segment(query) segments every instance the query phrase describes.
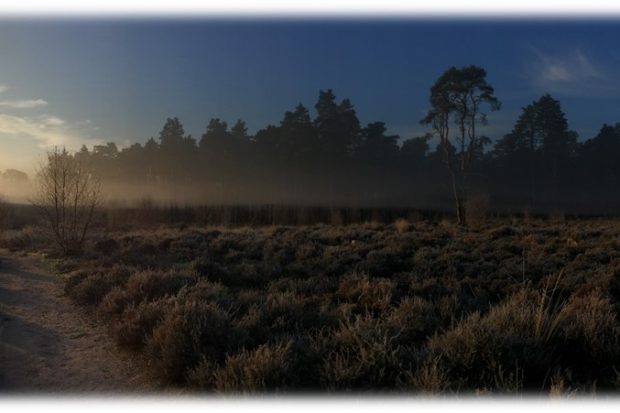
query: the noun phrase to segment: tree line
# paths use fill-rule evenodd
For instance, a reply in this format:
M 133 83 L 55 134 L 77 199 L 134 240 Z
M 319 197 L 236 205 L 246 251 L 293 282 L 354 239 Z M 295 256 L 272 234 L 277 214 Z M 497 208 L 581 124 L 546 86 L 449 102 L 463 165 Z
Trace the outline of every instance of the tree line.
M 454 208 L 459 222 L 465 222 L 467 214 L 481 208 L 505 211 L 600 213 L 617 211 L 620 206 L 620 125 L 603 125 L 596 136 L 581 142 L 570 128 L 559 101 L 547 93 L 523 108 L 511 131 L 495 142 L 479 134 L 480 126 L 486 124 L 488 111 L 500 110 L 502 104 L 486 80 L 486 70 L 476 66 L 447 69 L 430 89 L 428 114 L 420 122 L 430 128 L 427 134 L 403 140 L 397 135 L 388 135 L 385 122 L 377 121 L 362 126 L 350 99 L 339 100 L 331 89 L 321 90 L 314 106 L 315 116 L 301 103 L 285 113 L 278 124 L 269 125 L 250 136 L 244 121 L 240 119 L 231 125 L 219 118 L 211 119 L 199 139 L 187 134 L 178 118 L 168 118 L 157 138 L 151 138 L 144 144 L 136 143 L 121 150 L 113 143 L 95 146 L 90 150 L 84 146 L 75 155 L 106 183 L 143 186 L 186 188 L 207 203 L 276 203 L 314 205 L 403 206 L 423 208 Z

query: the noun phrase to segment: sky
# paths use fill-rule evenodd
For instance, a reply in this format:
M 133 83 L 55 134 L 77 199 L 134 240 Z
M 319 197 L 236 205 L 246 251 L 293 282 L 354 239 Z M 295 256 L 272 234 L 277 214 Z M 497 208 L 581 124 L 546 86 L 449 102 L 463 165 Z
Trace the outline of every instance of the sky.
M 71 149 L 113 141 L 122 147 L 157 136 L 167 117 L 179 117 L 187 133 L 199 139 L 211 117 L 219 117 L 232 125 L 239 117 L 247 122 L 251 135 L 268 124 L 278 124 L 284 112 L 301 103 L 312 110 L 321 89 L 332 88 L 338 99 L 350 98 L 363 125 L 375 121 L 385 121 L 389 132 L 405 139 L 424 134 L 427 130 L 418 123 L 428 108 L 429 88 L 448 67 L 474 64 L 484 68 L 503 109 L 489 115 L 489 125 L 481 131 L 494 140 L 509 132 L 522 108 L 547 92 L 560 101 L 571 126 L 583 140 L 593 137 L 604 123 L 620 123 L 620 47 L 620 20 L 469 19 L 365 19 L 247 19 L 235 18 L 167 20 L 147 19 L 33 19 L 10 19 L 0 20 L 0 170 L 15 168 L 31 172 L 47 148 L 63 145 Z

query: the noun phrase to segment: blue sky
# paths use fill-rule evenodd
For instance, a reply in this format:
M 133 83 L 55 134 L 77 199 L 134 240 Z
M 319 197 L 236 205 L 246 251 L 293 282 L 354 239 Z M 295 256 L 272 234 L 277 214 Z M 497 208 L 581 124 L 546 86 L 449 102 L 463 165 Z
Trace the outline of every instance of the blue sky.
M 332 88 L 339 98 L 350 97 L 363 124 L 377 120 L 386 121 L 388 131 L 409 139 L 426 131 L 418 123 L 427 108 L 429 88 L 447 67 L 474 64 L 484 67 L 499 99 L 503 102 L 502 111 L 491 114 L 485 133 L 495 140 L 510 130 L 521 108 L 548 91 L 562 103 L 571 127 L 584 139 L 592 137 L 604 123 L 620 122 L 620 75 L 619 20 L 436 20 L 232 20 L 181 20 L 79 19 L 69 20 L 35 19 L 29 20 L 3 20 L 0 25 L 0 170 L 12 167 L 29 170 L 34 160 L 50 145 L 65 145 L 72 149 L 112 140 L 123 146 L 130 142 L 143 142 L 158 133 L 167 117 L 179 116 L 187 132 L 199 138 L 211 117 L 220 117 L 232 124 L 239 117 L 247 121 L 251 133 L 281 119 L 283 113 L 301 102 L 311 109 L 321 89 Z

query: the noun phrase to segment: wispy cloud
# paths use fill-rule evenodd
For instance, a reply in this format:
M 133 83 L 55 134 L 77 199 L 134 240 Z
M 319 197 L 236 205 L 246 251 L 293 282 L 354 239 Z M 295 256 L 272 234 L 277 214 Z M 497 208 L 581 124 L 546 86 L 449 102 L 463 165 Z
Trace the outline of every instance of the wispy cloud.
M 104 141 L 93 136 L 93 127 L 84 121 L 70 121 L 49 113 L 33 113 L 28 110 L 48 106 L 48 102 L 42 98 L 36 99 L 16 99 L 0 100 L 0 169 L 17 168 L 32 172 L 32 168 L 40 161 L 44 152 L 54 146 L 65 147 L 69 150 L 77 150 L 84 144 L 90 146 L 100 144 Z M 0 94 L 9 88 L 0 83 Z
M 42 99 L 34 99 L 30 100 L 24 100 L 4 101 L 0 101 L 0 106 L 5 107 L 17 109 L 28 109 L 46 106 L 48 105 L 48 102 Z
M 533 47 L 533 58 L 527 69 L 527 76 L 530 80 L 533 87 L 541 92 L 546 92 L 587 97 L 594 97 L 607 96 L 620 90 L 620 84 L 609 75 L 609 71 L 603 64 L 596 62 L 579 48 L 563 53 L 545 53 Z
M 64 120 L 54 116 L 45 116 L 42 121 L 44 126 L 61 126 L 67 124 Z
M 84 143 L 95 144 L 101 141 L 97 139 L 86 139 L 76 130 L 72 127 L 64 120 L 53 116 L 31 117 L 16 116 L 7 114 L 0 114 L 0 134 L 8 138 L 24 139 L 28 139 L 34 142 L 40 149 L 44 149 L 55 146 L 63 146 L 73 149 L 79 148 Z
M 581 50 L 576 50 L 567 56 L 559 57 L 547 56 L 539 53 L 541 65 L 541 72 L 542 80 L 550 82 L 572 82 L 590 79 L 603 79 L 601 72 L 585 55 Z

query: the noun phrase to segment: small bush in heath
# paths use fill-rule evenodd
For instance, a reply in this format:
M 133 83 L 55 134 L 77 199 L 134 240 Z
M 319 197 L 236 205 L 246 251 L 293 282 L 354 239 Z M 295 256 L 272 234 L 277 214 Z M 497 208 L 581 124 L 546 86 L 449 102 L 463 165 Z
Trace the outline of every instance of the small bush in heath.
M 163 319 L 166 314 L 174 303 L 173 299 L 167 298 L 163 298 L 158 300 L 150 302 L 144 301 L 136 306 L 131 306 L 124 311 L 117 324 L 114 330 L 115 337 L 118 344 L 136 350 L 141 349 L 151 334 L 153 330 Z
M 264 344 L 251 351 L 244 350 L 234 355 L 227 356 L 225 361 L 213 374 L 213 384 L 215 389 L 220 392 L 259 392 L 285 390 L 291 385 L 295 383 L 295 375 L 293 370 L 292 347 L 293 343 L 290 341 L 273 344 Z
M 233 323 L 229 314 L 214 304 L 197 301 L 190 301 L 176 304 L 168 313 L 162 322 L 157 325 L 151 337 L 147 340 L 146 347 L 147 354 L 150 354 L 156 366 L 165 378 L 177 382 L 184 380 L 188 371 L 193 368 L 204 358 L 221 363 L 227 354 L 243 346 L 245 332 L 238 329 Z

